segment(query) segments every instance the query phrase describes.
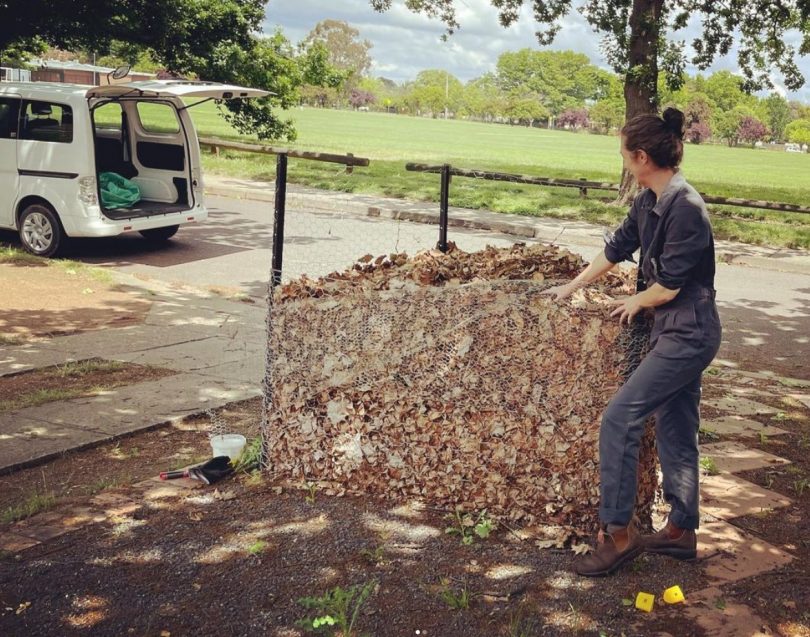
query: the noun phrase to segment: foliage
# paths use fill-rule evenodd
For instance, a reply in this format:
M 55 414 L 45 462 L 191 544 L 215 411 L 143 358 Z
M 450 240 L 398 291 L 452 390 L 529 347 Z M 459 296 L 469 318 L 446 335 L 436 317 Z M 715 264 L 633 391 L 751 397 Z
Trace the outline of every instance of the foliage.
M 701 121 L 698 121 L 691 124 L 689 124 L 685 131 L 685 138 L 692 143 L 697 144 L 704 142 L 711 137 L 711 130 L 708 124 Z
M 476 536 L 482 539 L 487 539 L 491 533 L 496 527 L 496 523 L 489 517 L 486 510 L 481 511 L 476 519 L 471 513 L 465 513 L 462 509 L 458 508 L 449 517 L 453 520 L 454 524 L 445 529 L 445 534 L 456 534 L 460 536 L 463 545 L 472 545 Z
M 603 34 L 602 49 L 614 70 L 625 77 L 628 116 L 655 110 L 658 104 L 658 78 L 660 70 L 665 72 L 671 89 L 678 89 L 683 81 L 683 69 L 688 61 L 701 69 L 707 69 L 717 57 L 729 53 L 736 40 L 737 60 L 743 75 L 739 88 L 749 91 L 772 86 L 771 77 L 775 69 L 783 78 L 788 89 L 797 89 L 805 83 L 796 63 L 797 54 L 804 55 L 810 51 L 810 4 L 802 0 L 789 0 L 776 4 L 769 0 L 729 0 L 725 2 L 699 2 L 695 0 L 635 0 L 581 0 L 575 4 L 572 0 L 490 0 L 498 11 L 500 23 L 506 28 L 517 21 L 525 4 L 529 5 L 535 20 L 541 25 L 536 33 L 540 45 L 550 44 L 560 29 L 563 18 L 576 7 L 595 30 Z M 410 0 L 405 4 L 409 10 L 441 19 L 451 33 L 460 26 L 456 14 L 456 0 Z M 687 58 L 685 42 L 670 40 L 665 36 L 684 28 L 690 20 L 701 25 L 700 34 L 690 43 L 693 54 Z M 783 36 L 789 30 L 798 30 L 802 36 L 798 48 L 785 40 Z M 375 10 L 384 11 L 391 7 L 393 0 L 368 0 Z M 553 113 L 564 111 L 556 104 L 548 104 Z M 733 106 L 717 103 L 724 111 Z M 559 96 L 550 95 L 552 101 Z
M 434 117 L 447 112 L 454 112 L 460 108 L 463 91 L 463 84 L 447 71 L 431 69 L 422 71 L 418 74 L 414 82 L 410 85 L 406 101 L 411 106 L 415 112 L 428 112 Z
M 343 21 L 328 19 L 320 22 L 312 29 L 302 43 L 307 48 L 316 42 L 323 43 L 329 55 L 329 63 L 337 69 L 344 71 L 357 78 L 366 75 L 371 67 L 372 60 L 369 52 L 372 47 L 371 41 L 360 39 L 360 31 Z
M 366 107 L 367 106 L 374 103 L 376 98 L 373 93 L 359 88 L 353 88 L 349 96 L 349 104 L 354 108 Z
M 810 144 L 810 118 L 806 119 L 799 119 L 792 122 L 785 127 L 785 136 L 788 142 L 803 144 Z
M 255 132 L 261 138 L 295 138 L 294 129 L 290 122 L 283 121 L 273 112 L 274 108 L 286 109 L 298 102 L 298 88 L 304 83 L 336 87 L 346 78 L 329 64 L 328 51 L 317 42 L 296 52 L 280 32 L 264 38 L 258 35 L 264 18 L 264 0 L 166 0 L 160 3 L 141 0 L 107 0 L 48 3 L 44 0 L 9 0 L 0 4 L 0 58 L 10 51 L 37 53 L 45 44 L 69 50 L 95 51 L 104 56 L 159 65 L 176 74 L 198 77 L 206 80 L 253 86 L 271 91 L 273 95 L 257 100 L 229 100 L 222 111 L 227 120 L 241 132 Z
M 240 455 L 232 464 L 235 472 L 240 473 L 249 473 L 260 466 L 262 450 L 262 440 L 260 436 L 249 438 L 245 447 Z
M 439 592 L 439 596 L 451 610 L 465 610 L 469 609 L 472 595 L 465 582 L 457 593 L 451 586 L 448 579 L 442 579 L 442 587 Z
M 600 131 L 604 133 L 608 133 L 612 130 L 620 128 L 624 122 L 625 108 L 623 100 L 613 98 L 598 101 L 589 111 L 589 117 L 592 124 Z
M 737 106 L 731 110 L 717 114 L 714 121 L 714 128 L 719 138 L 725 140 L 729 146 L 736 146 L 740 138 L 740 128 L 744 118 L 751 116 L 751 111 L 743 107 Z
M 785 129 L 792 119 L 790 106 L 785 98 L 775 93 L 773 93 L 763 100 L 763 103 L 767 118 L 767 124 L 774 139 L 780 141 L 784 139 Z
M 598 99 L 607 95 L 611 84 L 610 74 L 592 65 L 587 56 L 569 51 L 537 51 L 529 49 L 523 49 L 516 52 L 505 52 L 499 58 L 497 64 L 497 83 L 504 92 L 523 97 L 535 96 L 550 113 L 555 116 L 567 110 L 582 107 L 585 101 Z
M 339 634 L 343 637 L 352 637 L 354 633 L 354 628 L 360 609 L 378 585 L 375 580 L 362 585 L 355 585 L 345 589 L 339 586 L 332 589 L 319 597 L 305 597 L 298 600 L 299 604 L 318 613 L 316 617 L 307 618 L 297 622 L 299 626 L 307 630 L 314 631 L 326 629 L 332 634 Z
M 739 139 L 744 142 L 753 144 L 758 141 L 761 141 L 766 135 L 768 131 L 765 125 L 753 116 L 744 116 L 741 120 L 739 125 L 738 134 Z
M 590 123 L 587 110 L 583 108 L 578 109 L 570 109 L 565 111 L 559 115 L 556 121 L 557 128 L 569 128 L 575 130 L 588 127 Z

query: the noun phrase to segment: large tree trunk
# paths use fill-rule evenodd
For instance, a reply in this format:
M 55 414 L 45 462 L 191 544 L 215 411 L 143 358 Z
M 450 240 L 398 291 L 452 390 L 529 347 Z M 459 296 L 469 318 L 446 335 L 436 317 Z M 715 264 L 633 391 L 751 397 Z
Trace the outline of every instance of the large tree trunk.
M 626 105 L 625 122 L 640 114 L 656 112 L 658 104 L 657 82 L 658 76 L 658 51 L 661 19 L 664 0 L 633 0 L 633 6 L 630 18 L 630 32 L 628 59 L 628 70 L 625 77 L 624 91 Z M 636 181 L 627 170 L 623 171 L 620 190 L 616 203 L 627 204 L 631 201 L 638 188 Z

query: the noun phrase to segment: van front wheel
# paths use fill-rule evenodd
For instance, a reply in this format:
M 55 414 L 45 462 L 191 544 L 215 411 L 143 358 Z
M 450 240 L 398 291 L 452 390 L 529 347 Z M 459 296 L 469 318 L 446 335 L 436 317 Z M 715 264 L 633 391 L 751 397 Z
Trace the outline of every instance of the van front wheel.
M 144 230 L 140 231 L 140 234 L 146 239 L 153 242 L 161 242 L 166 241 L 175 235 L 179 228 L 179 225 L 174 225 L 170 226 Z
M 46 205 L 37 203 L 27 206 L 21 214 L 19 224 L 19 234 L 24 249 L 32 254 L 43 257 L 50 257 L 55 255 L 64 244 L 65 238 L 61 225 L 54 211 Z

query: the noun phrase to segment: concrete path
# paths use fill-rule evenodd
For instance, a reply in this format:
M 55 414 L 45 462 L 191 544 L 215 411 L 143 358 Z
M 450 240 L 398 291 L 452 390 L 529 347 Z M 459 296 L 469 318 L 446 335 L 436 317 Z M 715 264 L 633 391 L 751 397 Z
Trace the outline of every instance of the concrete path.
M 40 462 L 66 451 L 96 444 L 122 435 L 155 427 L 173 419 L 219 407 L 228 403 L 261 395 L 260 386 L 264 374 L 266 309 L 261 305 L 230 301 L 188 289 L 180 290 L 119 275 L 120 281 L 153 303 L 144 324 L 83 333 L 15 347 L 4 347 L 0 353 L 0 377 L 75 360 L 98 358 L 151 365 L 177 372 L 161 379 L 114 389 L 93 397 L 46 403 L 38 406 L 0 414 L 0 474 Z

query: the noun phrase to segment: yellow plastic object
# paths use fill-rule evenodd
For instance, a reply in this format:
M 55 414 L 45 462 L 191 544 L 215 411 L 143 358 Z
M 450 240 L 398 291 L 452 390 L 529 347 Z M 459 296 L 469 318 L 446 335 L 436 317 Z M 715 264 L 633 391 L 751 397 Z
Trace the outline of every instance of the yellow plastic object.
M 677 584 L 665 590 L 663 594 L 663 600 L 668 604 L 673 604 L 682 603 L 685 601 L 685 597 L 681 589 Z
M 635 604 L 636 608 L 645 612 L 651 612 L 654 602 L 655 597 L 651 594 L 642 592 L 639 592 L 636 597 Z

